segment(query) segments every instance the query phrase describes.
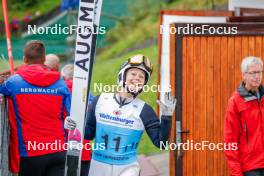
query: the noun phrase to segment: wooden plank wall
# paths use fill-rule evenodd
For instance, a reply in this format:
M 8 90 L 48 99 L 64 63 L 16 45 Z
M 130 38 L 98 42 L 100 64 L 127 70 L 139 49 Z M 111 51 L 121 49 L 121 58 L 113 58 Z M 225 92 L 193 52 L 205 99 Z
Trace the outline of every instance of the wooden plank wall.
M 175 36 L 171 34 L 170 37 L 170 80 L 171 90 L 173 94 L 175 91 L 175 70 L 175 58 L 172 59 L 172 57 L 174 57 L 176 53 L 175 42 Z M 169 172 L 170 170 L 170 176 L 175 176 L 176 174 L 176 159 L 177 151 L 170 150 L 170 167 Z M 176 119 L 176 114 L 175 112 L 172 118 L 172 127 L 170 137 L 170 143 L 176 143 L 176 132 L 175 134 L 176 128 L 176 123 L 175 125 Z M 173 95 L 175 96 L 174 93 Z
M 192 140 L 195 142 L 209 141 L 215 143 L 223 142 L 223 135 L 224 119 L 227 102 L 232 93 L 240 83 L 241 79 L 240 65 L 243 57 L 252 55 L 260 57 L 264 60 L 264 36 L 184 36 L 182 40 L 182 124 L 184 130 L 190 130 L 190 134 L 183 134 L 183 141 Z M 226 162 L 223 151 L 213 150 L 200 151 L 190 150 L 184 152 L 183 159 L 183 176 L 228 176 L 228 171 Z M 178 75 L 172 77 L 171 82 L 173 86 L 173 90 L 175 90 L 175 80 Z M 171 63 L 175 63 L 175 58 L 171 56 Z M 176 175 L 172 167 L 171 169 L 171 175 Z M 171 40 L 172 43 L 175 47 L 175 40 Z M 171 74 L 176 74 L 173 70 Z
M 160 25 L 163 24 L 163 15 L 176 15 L 181 16 L 179 15 L 188 16 L 222 16 L 231 17 L 235 14 L 234 13 L 233 11 L 219 11 L 197 10 L 193 11 L 179 10 L 164 10 L 160 12 L 160 17 L 159 22 L 160 20 Z M 170 61 L 170 76 L 172 92 L 175 92 L 175 84 L 174 86 L 175 78 L 175 67 L 174 69 L 175 63 L 175 57 L 174 59 L 175 53 L 175 47 L 174 45 L 170 45 L 170 50 L 171 52 L 170 57 L 174 57 Z M 175 164 L 176 156 L 175 158 L 176 152 L 174 151 L 170 151 L 170 175 L 173 176 L 176 174 L 175 171 Z M 162 41 L 162 37 L 161 33 L 158 34 L 159 52 L 159 65 L 161 65 L 161 53 Z M 171 142 L 175 143 L 175 121 L 173 121 L 171 133 Z M 175 43 L 175 36 L 174 38 L 172 34 L 172 37 L 170 37 L 170 42 Z M 158 83 L 160 83 L 160 77 L 161 75 L 159 73 L 158 78 Z M 157 93 L 157 97 L 159 98 L 161 94 Z M 159 108 L 158 106 L 157 111 L 159 114 Z M 158 72 L 160 73 L 160 66 Z

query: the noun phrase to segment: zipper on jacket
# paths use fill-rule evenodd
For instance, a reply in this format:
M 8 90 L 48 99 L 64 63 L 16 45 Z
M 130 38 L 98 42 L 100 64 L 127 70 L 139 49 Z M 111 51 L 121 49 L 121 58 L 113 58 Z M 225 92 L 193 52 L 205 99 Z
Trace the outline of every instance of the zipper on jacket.
M 258 98 L 258 109 L 262 120 L 261 108 L 260 104 L 260 100 Z
M 246 134 L 246 141 L 248 145 L 248 130 L 246 122 L 244 124 L 244 130 Z
M 261 133 L 261 137 L 263 140 L 263 130 L 262 121 L 262 117 L 261 104 L 260 103 L 261 99 L 262 98 L 258 99 L 258 107 L 260 116 L 261 124 L 260 122 Z M 261 95 L 261 97 L 262 97 L 262 96 Z

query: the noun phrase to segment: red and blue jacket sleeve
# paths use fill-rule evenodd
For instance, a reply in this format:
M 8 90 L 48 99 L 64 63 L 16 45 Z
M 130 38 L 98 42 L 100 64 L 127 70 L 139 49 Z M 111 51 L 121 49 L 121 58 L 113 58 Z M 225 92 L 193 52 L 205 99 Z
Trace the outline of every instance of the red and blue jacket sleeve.
M 70 115 L 71 100 L 71 96 L 70 92 L 69 92 L 65 94 L 63 101 L 63 114 L 62 116 L 65 120 L 66 117 Z
M 6 80 L 3 84 L 0 84 L 0 93 L 5 95 L 6 96 L 11 96 L 11 90 L 9 89 L 9 85 L 12 83 L 8 80 L 10 79 Z

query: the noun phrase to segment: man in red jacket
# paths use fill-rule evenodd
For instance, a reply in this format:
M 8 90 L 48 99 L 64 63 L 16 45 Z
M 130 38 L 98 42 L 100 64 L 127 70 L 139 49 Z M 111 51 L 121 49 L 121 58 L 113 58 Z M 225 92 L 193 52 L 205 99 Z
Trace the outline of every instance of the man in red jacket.
M 255 57 L 251 56 L 252 57 L 247 57 L 242 61 L 241 68 L 243 80 L 241 84 L 229 100 L 225 120 L 225 127 L 224 131 L 226 144 L 237 143 L 237 150 L 226 150 L 225 153 L 230 171 L 231 176 L 264 176 L 264 88 L 261 84 L 262 80 L 263 67 L 263 63 L 260 58 Z
M 9 119 L 11 131 L 10 151 L 14 152 L 10 154 L 12 159 L 17 158 L 16 154 L 18 154 L 20 159 L 19 176 L 63 176 L 66 154 L 65 148 L 66 136 L 63 125 L 65 116 L 63 114 L 69 115 L 71 96 L 69 90 L 64 82 L 60 77 L 60 73 L 52 70 L 48 67 L 44 65 L 45 57 L 45 48 L 43 43 L 39 41 L 32 41 L 27 43 L 24 49 L 24 59 L 25 65 L 21 67 L 17 70 L 16 74 L 7 79 L 4 83 L 0 80 L 0 92 L 9 98 Z M 12 166 L 16 166 L 12 169 L 17 169 L 19 161 L 15 160 L 11 160 L 14 162 Z

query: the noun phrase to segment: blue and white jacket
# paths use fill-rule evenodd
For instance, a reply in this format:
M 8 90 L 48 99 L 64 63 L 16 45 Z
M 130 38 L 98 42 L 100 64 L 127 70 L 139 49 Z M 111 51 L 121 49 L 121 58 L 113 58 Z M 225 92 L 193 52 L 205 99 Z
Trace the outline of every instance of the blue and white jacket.
M 169 138 L 171 126 L 171 118 L 169 117 L 161 116 L 161 123 L 160 121 L 152 108 L 143 101 L 137 98 L 134 99 L 130 102 L 126 103 L 119 101 L 114 93 L 103 93 L 99 96 L 95 97 L 89 108 L 88 118 L 85 131 L 85 138 L 91 140 L 95 138 L 95 146 L 100 146 L 104 144 L 103 148 L 96 148 L 93 153 L 93 159 L 105 163 L 116 165 L 120 165 L 129 164 L 137 161 L 137 149 L 142 135 L 145 130 L 155 146 L 160 147 L 160 142 L 166 142 Z

